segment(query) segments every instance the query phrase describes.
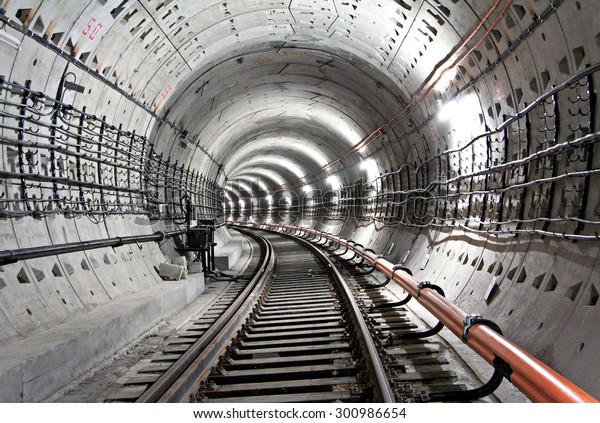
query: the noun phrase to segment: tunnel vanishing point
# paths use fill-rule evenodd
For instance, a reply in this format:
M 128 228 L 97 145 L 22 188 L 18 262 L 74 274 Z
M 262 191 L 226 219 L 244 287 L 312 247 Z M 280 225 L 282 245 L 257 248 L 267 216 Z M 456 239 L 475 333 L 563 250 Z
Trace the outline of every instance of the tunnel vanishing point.
M 352 240 L 412 270 L 416 277 L 442 286 L 448 299 L 468 312 L 481 314 L 499 324 L 506 337 L 591 394 L 600 399 L 600 303 L 600 195 L 600 140 L 597 92 L 600 86 L 600 2 L 591 0 L 11 0 L 3 0 L 0 12 L 0 154 L 0 401 L 5 402 L 40 402 L 186 304 L 201 290 L 189 286 L 169 292 L 156 268 L 177 255 L 178 235 L 190 219 L 200 220 L 278 223 L 318 229 Z M 239 257 L 240 248 L 225 225 L 216 230 L 217 256 L 226 268 Z M 41 257 L 18 258 L 22 250 L 47 250 L 66 244 L 84 246 L 100 240 L 109 243 Z M 161 243 L 137 241 L 152 234 Z M 144 297 L 143 306 L 127 299 Z

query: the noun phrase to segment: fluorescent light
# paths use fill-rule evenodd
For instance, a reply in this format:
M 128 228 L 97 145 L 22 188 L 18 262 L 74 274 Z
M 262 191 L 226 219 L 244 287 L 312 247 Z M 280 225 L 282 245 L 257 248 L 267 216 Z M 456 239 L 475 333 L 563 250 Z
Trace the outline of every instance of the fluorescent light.
M 442 106 L 438 113 L 438 119 L 442 121 L 447 121 L 452 120 L 458 117 L 460 110 L 459 112 L 458 104 L 456 100 L 450 100 Z
M 373 159 L 366 159 L 361 162 L 360 167 L 363 170 L 368 170 L 373 167 L 374 161 Z
M 330 175 L 327 179 L 327 181 L 331 186 L 332 189 L 335 190 L 339 189 L 341 185 L 338 177 L 333 175 Z
M 361 169 L 367 172 L 367 176 L 369 180 L 373 180 L 379 176 L 378 173 L 378 168 L 377 164 L 374 159 L 370 158 L 370 159 L 363 160 L 360 165 Z

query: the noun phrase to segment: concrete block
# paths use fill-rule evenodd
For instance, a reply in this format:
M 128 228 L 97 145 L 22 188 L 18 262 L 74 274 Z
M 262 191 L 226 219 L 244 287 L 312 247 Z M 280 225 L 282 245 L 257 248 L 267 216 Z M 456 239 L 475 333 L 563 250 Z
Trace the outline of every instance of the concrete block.
M 9 370 L 2 374 L 0 373 L 0 402 L 4 403 L 11 402 L 23 402 L 23 376 L 22 378 L 23 371 L 22 366 L 17 360 L 12 360 L 12 363 L 8 363 Z
M 182 266 L 184 270 L 183 271 L 183 275 L 182 273 L 181 279 L 186 279 L 188 275 L 188 269 L 187 258 L 184 256 L 178 256 L 172 260 L 172 264 Z
M 167 291 L 161 295 L 161 299 L 157 315 L 160 316 L 170 316 L 176 313 L 183 305 L 187 304 L 187 281 L 181 281 L 177 289 Z M 148 319 L 149 319 L 156 315 L 149 314 Z M 158 324 L 160 318 L 154 321 Z
M 190 275 L 199 273 L 203 273 L 202 263 L 200 262 L 190 262 L 188 272 Z
M 0 347 L 0 402 L 38 402 L 52 394 L 130 343 L 163 319 L 168 318 L 193 300 L 204 291 L 204 279 L 201 273 L 186 281 L 167 283 L 113 301 L 33 336 Z
M 190 274 L 187 280 L 188 281 L 187 286 L 187 303 L 191 302 L 201 294 L 205 291 L 205 282 L 203 273 L 196 273 L 194 274 Z
M 186 267 L 187 267 L 187 260 L 185 256 L 178 256 L 172 260 L 172 264 L 181 266 Z
M 220 269 L 225 270 L 231 269 L 240 257 L 243 251 L 243 242 L 230 241 L 227 245 L 215 248 L 215 266 Z
M 177 281 L 181 279 L 184 271 L 184 267 L 177 265 L 166 263 L 161 263 L 159 266 L 159 274 L 163 279 Z
M 215 263 L 216 267 L 222 270 L 227 270 L 231 269 L 241 256 L 244 248 L 244 244 L 247 242 L 242 234 L 234 231 L 230 231 L 224 227 L 220 227 L 215 233 L 215 241 L 217 245 L 215 247 Z

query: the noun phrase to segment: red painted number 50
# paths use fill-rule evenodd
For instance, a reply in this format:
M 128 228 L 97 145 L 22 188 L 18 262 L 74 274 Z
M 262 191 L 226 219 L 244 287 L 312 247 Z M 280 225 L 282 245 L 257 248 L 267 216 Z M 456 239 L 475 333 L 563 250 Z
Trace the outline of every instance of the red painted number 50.
M 102 23 L 98 23 L 94 26 L 95 23 L 97 22 L 95 18 L 91 18 L 86 27 L 82 32 L 83 35 L 88 35 L 89 40 L 94 40 L 95 37 L 101 29 L 103 27 Z M 94 27 L 92 31 L 92 29 L 93 25 Z

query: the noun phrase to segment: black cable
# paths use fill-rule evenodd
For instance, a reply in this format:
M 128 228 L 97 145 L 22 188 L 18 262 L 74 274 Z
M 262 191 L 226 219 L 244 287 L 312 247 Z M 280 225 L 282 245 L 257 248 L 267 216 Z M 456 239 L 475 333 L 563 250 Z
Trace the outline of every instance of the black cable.
M 225 274 L 219 271 L 215 272 L 215 271 L 210 270 L 204 266 L 204 270 L 206 274 L 210 275 L 211 278 L 218 281 L 235 281 L 233 282 L 251 280 L 253 277 L 246 275 L 240 275 L 236 276 Z

